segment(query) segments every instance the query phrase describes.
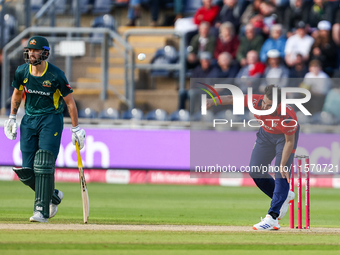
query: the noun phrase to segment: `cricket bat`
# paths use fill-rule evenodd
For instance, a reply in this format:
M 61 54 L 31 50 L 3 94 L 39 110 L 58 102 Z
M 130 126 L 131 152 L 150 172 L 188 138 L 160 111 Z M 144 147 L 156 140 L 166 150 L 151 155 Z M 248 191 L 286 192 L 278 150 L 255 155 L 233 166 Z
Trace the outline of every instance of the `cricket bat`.
M 78 166 L 79 172 L 79 176 L 81 189 L 83 208 L 83 217 L 84 223 L 87 223 L 88 222 L 89 214 L 89 199 L 88 194 L 85 177 L 83 169 L 82 159 L 81 158 L 79 146 L 77 142 L 75 142 L 77 154 Z

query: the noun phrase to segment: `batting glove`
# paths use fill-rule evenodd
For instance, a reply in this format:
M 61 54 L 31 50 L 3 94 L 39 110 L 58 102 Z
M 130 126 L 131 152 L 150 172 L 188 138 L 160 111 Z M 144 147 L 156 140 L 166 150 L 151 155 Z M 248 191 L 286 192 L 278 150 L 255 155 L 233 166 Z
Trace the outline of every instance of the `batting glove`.
M 86 134 L 84 129 L 80 129 L 79 126 L 76 126 L 71 128 L 72 134 L 72 142 L 74 146 L 76 141 L 77 141 L 80 151 L 84 146 L 85 138 Z
M 7 138 L 11 140 L 15 140 L 17 136 L 17 130 L 16 115 L 14 114 L 10 114 L 9 119 L 4 122 L 4 131 Z

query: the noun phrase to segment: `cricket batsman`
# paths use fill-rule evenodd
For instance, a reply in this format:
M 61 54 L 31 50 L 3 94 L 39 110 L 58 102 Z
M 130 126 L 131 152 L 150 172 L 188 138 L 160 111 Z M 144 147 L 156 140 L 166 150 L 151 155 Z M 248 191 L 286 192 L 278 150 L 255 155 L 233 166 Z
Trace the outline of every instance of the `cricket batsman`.
M 46 38 L 39 36 L 33 36 L 28 41 L 27 46 L 24 50 L 23 55 L 25 63 L 17 68 L 12 85 L 14 89 L 11 100 L 11 112 L 8 120 L 5 121 L 4 129 L 6 137 L 12 140 L 16 139 L 17 133 L 16 115 L 22 99 L 23 90 L 25 93 L 25 114 L 22 119 L 20 127 L 20 147 L 22 154 L 22 168 L 13 168 L 20 181 L 35 191 L 34 211 L 33 216 L 29 218 L 31 222 L 48 222 L 48 219 L 54 217 L 57 212 L 58 206 L 63 198 L 63 192 L 54 188 L 55 161 L 58 156 L 63 128 L 63 99 L 66 103 L 72 122 L 72 139 L 73 145 L 77 141 L 81 150 L 84 146 L 85 136 L 85 131 L 78 126 L 78 112 L 72 94 L 72 90 L 63 72 L 57 67 L 51 64 L 46 61 L 50 52 L 49 44 Z
M 278 221 L 284 217 L 288 209 L 289 202 L 294 199 L 295 195 L 289 188 L 289 182 L 290 174 L 293 169 L 293 164 L 294 156 L 297 145 L 300 129 L 295 112 L 288 104 L 286 107 L 286 115 L 281 115 L 281 90 L 277 87 L 277 107 L 272 115 L 254 115 L 261 126 L 257 134 L 257 138 L 253 149 L 250 161 L 250 175 L 260 190 L 272 199 L 271 205 L 265 218 L 261 219 L 261 221 L 253 226 L 253 230 L 279 230 L 280 226 Z M 273 95 L 272 91 L 275 85 L 270 85 L 265 88 L 265 95 L 252 95 L 252 101 L 253 107 L 257 110 L 267 110 L 271 108 L 273 103 Z M 221 96 L 222 105 L 233 104 L 233 95 Z M 275 175 L 275 180 L 268 172 L 268 167 L 275 157 L 275 165 L 274 169 Z M 207 108 L 213 106 L 215 102 L 211 99 L 207 99 Z M 244 102 L 246 107 L 248 107 L 248 96 L 245 94 Z

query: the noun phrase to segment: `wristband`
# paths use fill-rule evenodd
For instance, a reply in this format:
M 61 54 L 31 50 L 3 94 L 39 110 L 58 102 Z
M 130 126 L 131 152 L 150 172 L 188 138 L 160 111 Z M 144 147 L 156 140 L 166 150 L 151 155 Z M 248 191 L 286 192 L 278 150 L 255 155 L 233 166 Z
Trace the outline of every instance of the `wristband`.
M 77 127 L 73 127 L 72 126 L 71 131 L 74 133 L 80 130 L 79 125 L 75 126 Z
M 10 114 L 9 117 L 9 119 L 13 119 L 16 120 L 16 114 Z

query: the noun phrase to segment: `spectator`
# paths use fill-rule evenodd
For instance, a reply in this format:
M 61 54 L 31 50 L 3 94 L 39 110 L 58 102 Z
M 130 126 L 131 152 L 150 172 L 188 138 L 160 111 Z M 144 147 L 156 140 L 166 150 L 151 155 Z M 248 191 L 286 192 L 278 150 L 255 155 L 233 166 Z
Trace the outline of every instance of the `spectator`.
M 325 98 L 330 89 L 331 85 L 331 81 L 329 77 L 326 73 L 322 71 L 321 67 L 321 63 L 317 60 L 312 60 L 309 65 L 309 72 L 306 74 L 302 84 L 300 86 L 309 90 L 310 90 L 312 96 L 306 107 L 312 113 L 318 112 L 322 110 L 322 107 L 324 103 Z
M 335 20 L 332 31 L 332 37 L 335 44 L 339 47 L 340 45 L 340 9 L 338 9 L 336 13 Z
M 296 55 L 300 53 L 303 57 L 304 61 L 308 61 L 309 59 L 309 53 L 312 46 L 314 42 L 314 39 L 310 36 L 306 34 L 306 27 L 305 22 L 301 21 L 297 24 L 297 27 L 296 34 L 288 38 L 285 48 L 285 60 L 287 65 L 291 67 L 295 65 L 296 61 Z
M 218 78 L 235 78 L 237 74 L 239 69 L 238 64 L 234 62 L 232 56 L 227 52 L 222 52 L 218 57 L 218 65 L 220 69 L 219 71 Z
M 260 5 L 259 10 L 259 14 L 258 14 L 254 16 L 250 19 L 250 23 L 255 27 L 257 31 L 261 31 L 263 34 L 268 35 L 271 27 L 276 21 L 276 19 L 277 15 L 273 15 L 275 10 L 275 6 L 270 2 L 262 2 Z
M 325 14 L 325 6 L 328 4 L 323 0 L 314 0 L 314 4 L 310 7 L 309 7 L 307 12 L 308 14 L 307 19 L 305 20 L 308 25 L 312 28 L 316 28 L 318 23 L 323 20 L 327 20 L 327 18 Z
M 237 78 L 236 82 L 237 84 L 243 92 L 243 93 L 247 93 L 247 88 L 249 87 L 253 87 L 253 92 L 254 94 L 259 93 L 259 89 L 260 81 L 259 79 L 248 79 L 250 78 L 262 78 L 266 67 L 265 64 L 261 63 L 259 60 L 258 53 L 254 50 L 252 50 L 247 53 L 246 61 L 246 65 L 243 67 L 241 69 L 238 73 L 236 77 Z
M 297 54 L 296 58 L 296 62 L 294 66 L 290 68 L 289 73 L 289 78 L 292 78 L 289 83 L 288 86 L 293 87 L 297 87 L 300 85 L 308 71 L 308 68 L 301 54 Z
M 163 1 L 155 0 L 130 0 L 127 17 L 129 20 L 129 24 L 128 22 L 127 26 L 134 26 L 136 25 L 136 21 L 139 17 L 140 19 L 141 11 L 141 5 L 145 5 L 149 6 L 151 14 L 151 21 L 150 26 L 157 26 L 157 22 L 159 17 L 159 13 L 160 7 L 165 6 L 166 3 L 173 2 L 173 0 L 161 0 Z
M 234 27 L 232 23 L 230 22 L 226 22 L 221 25 L 220 24 L 219 30 L 220 32 L 217 41 L 214 53 L 214 58 L 217 59 L 219 55 L 223 52 L 227 52 L 231 54 L 232 58 L 235 59 L 236 57 L 237 50 L 239 46 L 239 40 L 237 35 L 235 35 Z
M 198 25 L 202 22 L 209 22 L 211 26 L 212 26 L 219 12 L 219 7 L 216 5 L 212 5 L 212 0 L 203 0 L 203 6 L 197 10 L 194 16 L 194 23 Z
M 331 24 L 329 21 L 323 20 L 325 21 L 320 21 L 318 24 L 318 28 L 319 30 L 316 37 L 310 53 L 310 58 L 311 60 L 316 59 L 320 61 L 322 65 L 323 70 L 329 75 L 332 75 L 337 63 L 337 54 L 335 54 L 337 50 L 336 46 L 332 40 L 331 39 L 330 31 L 331 29 Z
M 207 79 L 202 82 L 206 82 L 209 83 L 208 80 L 212 78 L 217 78 L 219 73 L 219 69 L 211 63 L 212 58 L 212 54 L 209 52 L 201 52 L 200 56 L 200 65 L 195 68 L 192 73 L 191 78 L 196 78 Z M 187 99 L 190 99 L 190 110 L 192 113 L 196 112 L 200 110 L 200 100 L 202 92 L 201 90 L 193 89 L 189 89 L 191 90 L 186 90 L 182 92 L 180 92 L 179 97 L 180 98 L 179 103 L 179 109 L 185 109 L 185 104 Z
M 207 51 L 211 53 L 211 55 L 213 55 L 215 47 L 215 40 L 214 36 L 209 36 L 209 30 L 210 26 L 208 22 L 202 22 L 199 27 L 199 33 L 192 38 L 190 45 L 188 48 L 189 53 L 187 58 L 188 62 L 188 69 L 190 69 L 196 67 L 198 63 L 199 55 L 202 52 Z
M 217 67 L 212 65 L 211 62 L 212 58 L 212 54 L 209 52 L 202 52 L 200 55 L 200 65 L 195 68 L 192 73 L 192 78 L 217 78 L 218 76 L 219 71 Z
M 303 0 L 290 0 L 290 6 L 286 9 L 284 17 L 284 29 L 288 32 L 286 37 L 290 37 L 292 35 L 292 31 L 296 26 L 296 24 L 300 21 L 306 20 L 308 14 L 307 11 L 307 4 L 303 2 L 305 1 Z
M 285 55 L 284 51 L 286 43 L 286 39 L 282 34 L 282 25 L 278 24 L 276 24 L 272 26 L 270 36 L 264 43 L 261 49 L 260 56 L 261 61 L 265 63 L 267 59 L 267 54 L 269 50 L 275 49 L 279 51 L 280 55 L 280 56 L 283 60 Z
M 254 0 L 252 4 L 249 4 L 244 12 L 241 17 L 241 25 L 244 26 L 250 23 L 251 18 L 259 14 L 260 12 L 260 6 L 263 1 L 264 0 Z
M 260 51 L 263 43 L 263 39 L 261 35 L 256 35 L 254 27 L 252 24 L 248 24 L 245 28 L 245 36 L 241 37 L 240 44 L 240 45 L 237 52 L 237 59 L 240 63 L 241 67 L 247 64 L 246 57 L 248 52 L 252 50 L 255 50 L 258 54 Z
M 223 2 L 224 4 L 217 17 L 215 27 L 219 28 L 219 26 L 223 23 L 227 22 L 231 22 L 234 26 L 235 30 L 238 31 L 240 23 L 241 11 L 241 6 L 237 5 L 238 0 L 224 0 Z
M 340 110 L 339 112 L 340 106 L 340 84 L 338 83 L 334 83 L 334 88 L 329 91 L 325 99 L 325 101 L 322 110 L 323 111 L 330 113 L 339 118 L 340 116 Z
M 270 84 L 274 84 L 279 87 L 286 87 L 287 85 L 289 75 L 289 71 L 282 62 L 282 60 L 281 55 L 279 51 L 275 49 L 272 49 L 268 51 L 267 55 L 268 61 L 268 65 L 265 70 L 264 76 L 265 80 L 264 84 L 260 86 L 260 92 L 264 92 L 264 88 Z
M 187 1 L 189 0 L 174 0 L 174 14 L 176 15 L 175 18 L 175 22 L 178 19 L 183 18 L 184 11 L 186 2 Z

